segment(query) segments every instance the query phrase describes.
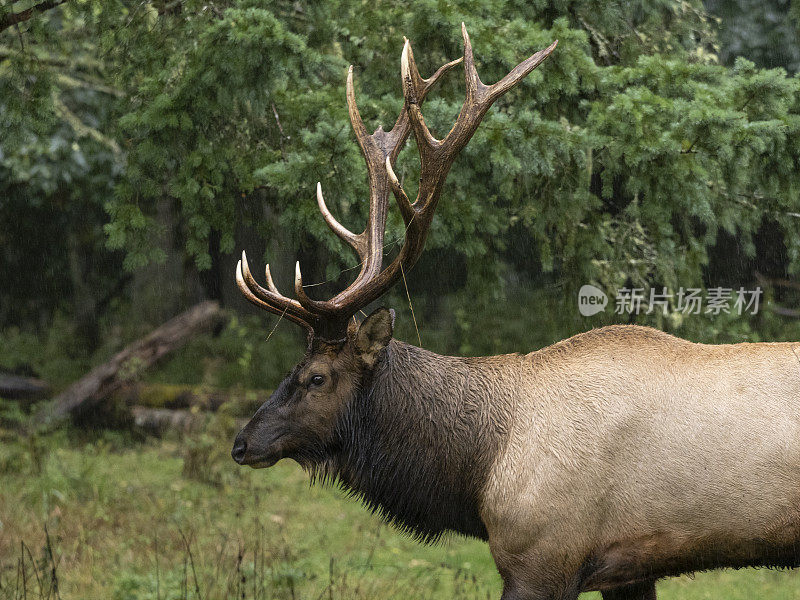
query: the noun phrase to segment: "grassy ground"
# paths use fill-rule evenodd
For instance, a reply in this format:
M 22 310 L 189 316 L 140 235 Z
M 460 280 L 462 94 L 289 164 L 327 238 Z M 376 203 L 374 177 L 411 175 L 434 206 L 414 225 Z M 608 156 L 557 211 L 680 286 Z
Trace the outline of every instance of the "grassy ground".
M 268 470 L 240 469 L 227 458 L 230 423 L 219 422 L 192 441 L 133 441 L 127 436 L 106 435 L 78 441 L 76 432 L 61 432 L 46 438 L 21 438 L 15 431 L 0 429 L 0 599 L 56 597 L 67 599 L 204 598 L 277 599 L 499 598 L 500 582 L 485 544 L 454 537 L 437 546 L 423 546 L 396 533 L 337 490 L 309 486 L 305 474 L 287 460 Z M 800 573 L 746 570 L 705 574 L 659 583 L 660 599 L 800 599 Z M 588 593 L 581 600 L 597 600 L 600 596 Z

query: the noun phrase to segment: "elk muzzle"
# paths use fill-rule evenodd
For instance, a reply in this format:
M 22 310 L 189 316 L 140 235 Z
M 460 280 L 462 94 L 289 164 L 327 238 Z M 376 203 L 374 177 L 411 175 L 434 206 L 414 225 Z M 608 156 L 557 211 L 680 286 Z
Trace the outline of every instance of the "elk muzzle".
M 240 465 L 245 465 L 255 468 L 264 468 L 272 466 L 283 457 L 281 438 L 284 437 L 281 433 L 260 431 L 261 428 L 252 428 L 253 420 L 236 435 L 231 453 L 233 460 Z
M 245 464 L 245 460 L 247 448 L 247 441 L 240 431 L 235 440 L 231 453 L 232 458 L 240 465 Z

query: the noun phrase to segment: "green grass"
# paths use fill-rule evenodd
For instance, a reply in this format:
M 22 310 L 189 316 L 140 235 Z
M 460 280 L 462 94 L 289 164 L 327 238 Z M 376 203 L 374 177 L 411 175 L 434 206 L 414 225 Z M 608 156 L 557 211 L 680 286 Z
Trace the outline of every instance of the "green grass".
M 229 424 L 217 422 L 193 446 L 182 440 L 134 442 L 126 436 L 104 434 L 90 441 L 74 439 L 77 433 L 63 431 L 46 438 L 22 438 L 13 431 L 0 429 L 0 599 L 22 598 L 24 584 L 29 598 L 55 597 L 52 583 L 54 566 L 59 596 L 66 599 L 204 598 L 286 599 L 499 598 L 501 585 L 485 543 L 454 537 L 437 546 L 423 546 L 393 531 L 337 489 L 309 487 L 306 475 L 293 463 L 285 461 L 268 470 L 241 469 L 227 459 Z M 661 582 L 658 587 L 660 599 L 800 599 L 800 577 L 793 572 L 743 570 L 708 573 Z M 587 593 L 581 600 L 597 600 L 600 595 Z

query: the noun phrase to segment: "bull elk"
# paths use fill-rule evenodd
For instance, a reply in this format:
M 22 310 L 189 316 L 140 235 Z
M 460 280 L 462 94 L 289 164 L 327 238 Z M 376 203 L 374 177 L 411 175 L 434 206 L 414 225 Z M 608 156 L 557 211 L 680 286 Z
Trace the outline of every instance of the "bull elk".
M 318 183 L 316 199 L 325 222 L 357 255 L 362 267 L 351 285 L 327 301 L 311 299 L 305 293 L 298 262 L 293 300 L 279 293 L 266 266 L 266 288 L 255 282 L 244 253 L 236 271 L 237 284 L 250 302 L 305 327 L 309 331 L 307 353 L 238 435 L 231 454 L 238 464 L 267 468 L 282 458 L 293 458 L 315 477 L 339 482 L 390 523 L 426 542 L 450 531 L 487 540 L 504 583 L 503 600 L 574 600 L 582 591 L 601 590 L 604 599 L 654 600 L 656 579 L 692 571 L 724 567 L 800 565 L 800 344 L 768 343 L 713 346 L 691 343 L 652 329 L 634 326 L 611 326 L 581 334 L 536 352 L 480 358 L 445 357 L 393 339 L 394 312 L 381 307 L 357 324 L 353 315 L 378 298 L 420 257 L 447 172 L 493 102 L 544 61 L 556 47 L 556 42 L 522 62 L 496 84 L 488 86 L 479 80 L 467 31 L 463 26 L 464 58 L 446 64 L 426 80 L 419 75 L 408 40 L 402 52 L 401 74 L 404 105 L 392 130 L 367 133 L 355 102 L 352 66 L 347 76 L 346 95 L 351 123 L 367 165 L 370 194 L 368 225 L 360 235 L 347 230 L 328 210 Z M 442 140 L 434 138 L 419 109 L 429 90 L 446 72 L 463 60 L 467 97 L 453 127 Z M 412 203 L 393 172 L 393 163 L 411 131 L 415 135 L 421 166 L 419 193 Z M 384 233 L 390 194 L 394 196 L 406 225 L 404 246 L 388 266 L 383 268 Z

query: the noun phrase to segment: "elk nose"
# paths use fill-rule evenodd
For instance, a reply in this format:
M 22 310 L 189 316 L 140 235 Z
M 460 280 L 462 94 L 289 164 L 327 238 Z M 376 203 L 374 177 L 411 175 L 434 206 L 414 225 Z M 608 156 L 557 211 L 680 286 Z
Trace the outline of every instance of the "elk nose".
M 247 448 L 247 444 L 242 436 L 238 436 L 234 443 L 231 453 L 232 458 L 239 464 L 243 464 Z

